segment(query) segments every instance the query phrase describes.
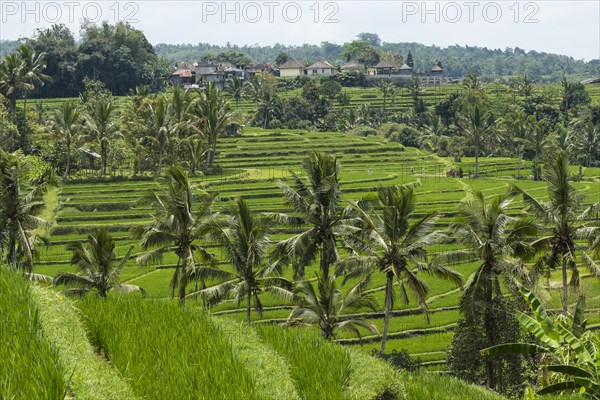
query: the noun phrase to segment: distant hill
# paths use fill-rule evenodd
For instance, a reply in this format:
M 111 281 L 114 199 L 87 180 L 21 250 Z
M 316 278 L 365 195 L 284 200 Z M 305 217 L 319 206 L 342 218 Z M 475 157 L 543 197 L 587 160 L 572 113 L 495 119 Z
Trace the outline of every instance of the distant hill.
M 452 78 L 459 78 L 474 72 L 485 80 L 507 77 L 519 72 L 527 73 L 533 80 L 544 81 L 558 81 L 563 75 L 590 76 L 600 75 L 600 65 L 596 62 L 587 62 L 568 56 L 535 51 L 526 51 L 520 48 L 492 49 L 481 47 L 453 45 L 445 48 L 414 43 L 384 43 L 379 46 L 375 46 L 376 50 L 393 52 L 405 57 L 409 50 L 413 56 L 415 70 L 428 71 L 435 61 L 442 61 L 445 73 Z M 158 55 L 163 56 L 173 62 L 192 61 L 227 51 L 241 52 L 257 63 L 273 62 L 279 53 L 286 52 L 290 58 L 303 60 L 307 63 L 318 60 L 326 60 L 338 64 L 345 61 L 341 56 L 344 46 L 324 41 L 321 45 L 307 44 L 292 46 L 278 44 L 271 46 L 219 46 L 206 43 L 192 44 L 157 44 L 155 48 Z

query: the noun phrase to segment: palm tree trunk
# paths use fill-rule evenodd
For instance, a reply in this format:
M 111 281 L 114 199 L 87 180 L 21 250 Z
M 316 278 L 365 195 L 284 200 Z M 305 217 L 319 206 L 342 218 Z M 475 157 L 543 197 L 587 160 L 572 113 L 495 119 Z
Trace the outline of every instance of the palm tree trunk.
M 486 279 L 490 281 L 486 283 L 485 294 L 485 298 L 484 325 L 487 342 L 487 346 L 490 347 L 496 344 L 494 338 L 493 324 L 492 305 L 493 297 L 492 278 L 490 275 L 493 273 L 490 266 L 490 271 L 488 271 L 488 276 Z M 486 376 L 487 386 L 494 391 L 495 388 L 494 364 L 491 357 L 485 357 Z
M 322 244 L 321 245 L 320 268 L 323 275 L 324 279 L 329 279 L 329 264 L 326 258 L 325 241 L 324 240 Z
M 67 156 L 66 167 L 65 169 L 64 178 L 67 179 L 69 178 L 70 170 L 71 154 L 70 143 L 71 142 L 67 143 L 67 150 L 66 148 Z
M 23 112 L 24 124 L 20 137 L 20 146 L 22 150 L 26 153 L 27 153 L 25 148 L 26 146 L 26 137 L 28 128 L 27 121 L 27 93 L 25 90 L 24 95 L 24 107 Z
M 16 267 L 16 240 L 12 235 L 9 240 L 7 259 L 7 261 L 8 265 L 12 267 Z
M 478 168 L 479 162 L 478 164 L 479 154 L 479 144 L 476 144 L 475 147 L 475 161 L 474 174 L 474 178 L 477 178 L 478 176 Z
M 164 149 L 162 147 L 159 152 L 159 158 L 158 169 L 156 175 L 158 177 L 159 177 L 162 171 L 163 165 Z
M 251 321 L 251 291 L 252 290 L 248 289 L 247 296 L 247 301 L 246 316 L 247 324 L 250 325 Z
M 100 176 L 103 178 L 106 172 L 106 160 L 107 154 L 106 146 L 104 142 L 102 142 L 101 145 L 101 169 Z
M 13 92 L 7 96 L 9 100 L 10 111 L 13 112 L 16 110 L 16 93 Z
M 384 326 L 382 338 L 381 349 L 381 354 L 382 358 L 385 354 L 385 350 L 388 336 L 389 323 L 392 305 L 393 275 L 391 272 L 387 272 L 386 288 L 385 297 L 385 307 Z
M 563 254 L 562 267 L 562 292 L 563 290 L 562 299 L 562 309 L 565 315 L 568 311 L 568 293 L 567 272 L 567 262 L 566 257 L 565 259 Z

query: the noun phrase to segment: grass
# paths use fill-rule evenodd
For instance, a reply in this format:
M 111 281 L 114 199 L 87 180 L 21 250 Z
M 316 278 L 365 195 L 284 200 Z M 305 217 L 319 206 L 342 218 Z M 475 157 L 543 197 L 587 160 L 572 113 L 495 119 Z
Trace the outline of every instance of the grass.
M 30 284 L 19 274 L 0 265 L 0 361 L 0 399 L 63 399 L 67 392 L 66 370 L 61 362 L 57 348 L 51 344 L 43 334 L 39 311 L 31 296 Z
M 84 327 L 79 318 L 78 311 L 73 305 L 71 301 L 63 296 L 43 287 L 33 286 L 32 291 L 33 298 L 40 308 L 40 321 L 44 335 L 58 350 L 59 359 L 65 367 L 70 391 L 77 399 L 101 400 L 106 399 L 116 400 L 121 399 L 132 399 L 136 398 L 125 380 L 101 358 L 96 354 L 87 339 Z
M 503 400 L 504 398 L 479 386 L 468 384 L 455 378 L 439 374 L 418 373 L 412 374 L 404 373 L 403 380 L 408 400 L 460 400 L 464 399 L 477 400 Z
M 344 398 L 344 388 L 350 376 L 351 368 L 351 358 L 349 353 L 341 347 L 333 344 L 324 344 L 323 340 L 315 330 L 309 329 L 292 329 L 273 326 L 261 326 L 256 328 L 262 340 L 269 344 L 280 354 L 288 360 L 291 370 L 291 375 L 302 398 L 307 399 L 335 400 Z
M 107 301 L 95 298 L 86 299 L 79 304 L 85 315 L 86 328 L 91 341 L 130 382 L 135 395 L 148 399 L 159 399 L 238 398 L 253 399 L 260 398 L 260 390 L 219 327 L 212 324 L 207 315 L 190 307 L 181 307 L 171 302 L 115 297 Z

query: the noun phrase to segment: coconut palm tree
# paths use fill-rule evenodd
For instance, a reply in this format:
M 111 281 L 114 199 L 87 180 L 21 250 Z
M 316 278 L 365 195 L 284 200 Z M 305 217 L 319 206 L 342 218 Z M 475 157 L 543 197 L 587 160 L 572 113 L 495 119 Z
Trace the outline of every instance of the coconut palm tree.
M 25 78 L 31 86 L 27 89 L 23 90 L 24 100 L 24 116 L 27 117 L 27 95 L 29 91 L 34 91 L 36 86 L 43 86 L 46 82 L 51 81 L 51 77 L 42 73 L 42 71 L 46 68 L 46 63 L 44 59 L 45 56 L 45 52 L 36 53 L 31 46 L 23 45 L 17 49 L 17 53 L 23 64 L 23 71 L 25 75 Z M 25 148 L 26 141 L 25 130 L 22 131 L 21 138 L 21 148 Z
M 591 121 L 581 127 L 581 132 L 580 137 L 576 144 L 578 150 L 585 154 L 587 168 L 592 166 L 592 162 L 597 154 L 600 153 L 600 126 L 593 124 Z
M 460 123 L 463 134 L 471 143 L 474 147 L 475 151 L 475 157 L 474 178 L 478 178 L 479 168 L 479 156 L 481 147 L 486 143 L 497 141 L 500 137 L 496 130 L 496 122 L 492 114 L 482 111 L 478 104 L 472 108 L 468 109 L 465 115 L 461 116 Z
M 270 291 L 278 294 L 281 288 L 288 290 L 292 290 L 292 283 L 283 277 L 271 275 L 272 268 L 264 263 L 270 241 L 269 239 L 270 221 L 253 213 L 242 199 L 238 199 L 235 205 L 224 218 L 216 217 L 208 221 L 203 229 L 224 253 L 231 262 L 234 273 L 222 272 L 227 281 L 189 295 L 199 295 L 210 303 L 217 302 L 233 296 L 239 304 L 246 297 L 246 309 L 247 323 L 250 325 L 252 301 L 260 319 L 262 316 L 262 305 L 259 296 L 263 291 Z
M 225 90 L 230 93 L 236 104 L 236 108 L 238 108 L 240 101 L 243 96 L 244 92 L 244 85 L 242 80 L 238 76 L 233 76 L 227 80 L 226 86 Z
M 198 118 L 198 129 L 204 135 L 207 140 L 209 149 L 206 161 L 206 168 L 212 167 L 216 151 L 218 136 L 224 133 L 227 128 L 234 122 L 234 115 L 230 109 L 229 100 L 222 95 L 213 81 L 200 95 L 194 102 L 192 109 L 192 113 Z
M 101 177 L 106 174 L 107 161 L 111 146 L 111 142 L 123 136 L 119 130 L 118 122 L 116 116 L 116 108 L 115 104 L 112 100 L 103 98 L 97 98 L 91 106 L 91 110 L 87 114 L 85 118 L 85 134 L 82 139 L 87 142 L 93 142 L 98 145 L 100 150 L 101 162 Z
M 48 222 L 38 216 L 44 207 L 42 196 L 49 186 L 53 184 L 52 174 L 50 170 L 46 171 L 43 175 L 34 181 L 28 182 L 23 182 L 26 165 L 20 162 L 18 155 L 6 153 L 0 150 L 0 250 L 6 251 L 5 260 L 8 265 L 15 268 L 23 267 L 31 275 L 35 256 L 34 242 L 38 236 L 36 231 Z M 25 264 L 20 263 L 21 259 L 25 259 Z
M 380 80 L 377 86 L 377 87 L 382 94 L 383 98 L 383 113 L 385 116 L 387 112 L 386 107 L 387 109 L 387 100 L 390 95 L 394 89 L 395 87 L 393 83 L 384 80 Z
M 496 195 L 487 201 L 481 192 L 474 192 L 472 197 L 462 202 L 458 210 L 456 221 L 451 227 L 452 236 L 460 243 L 466 246 L 465 250 L 454 251 L 442 254 L 435 259 L 433 264 L 442 264 L 449 261 L 455 262 L 476 259 L 481 262 L 462 295 L 459 308 L 468 321 L 479 320 L 483 322 L 485 336 L 490 347 L 498 344 L 493 327 L 493 300 L 502 298 L 500 278 L 504 279 L 510 289 L 516 293 L 518 289 L 518 280 L 527 281 L 528 275 L 522 261 L 531 258 L 535 253 L 532 241 L 539 231 L 533 220 L 512 218 L 505 213 L 513 197 L 512 193 Z M 486 360 L 486 375 L 487 385 L 492 388 L 496 386 L 493 360 Z
M 56 141 L 61 143 L 65 146 L 66 156 L 66 165 L 64 175 L 65 180 L 69 178 L 71 162 L 72 145 L 76 145 L 80 138 L 83 128 L 83 115 L 81 109 L 72 101 L 65 101 L 51 114 L 49 122 L 49 130 L 52 136 Z
M 156 176 L 160 176 L 163 166 L 163 162 L 165 154 L 166 148 L 177 126 L 171 123 L 171 117 L 169 111 L 169 106 L 167 98 L 164 96 L 159 96 L 152 102 L 148 104 L 148 118 L 147 125 L 151 133 L 145 137 L 147 140 L 155 145 L 157 149 L 158 162 Z
M 27 76 L 27 72 L 23 60 L 19 57 L 17 53 L 11 53 L 6 55 L 0 64 L 0 91 L 9 101 L 9 108 L 11 113 L 16 110 L 16 100 L 19 92 L 33 90 L 33 86 Z
M 525 191 L 515 187 L 515 193 L 522 193 L 528 211 L 537 214 L 551 229 L 550 233 L 537 241 L 538 247 L 542 249 L 550 249 L 550 253 L 543 256 L 536 266 L 535 272 L 539 272 L 539 268 L 546 267 L 551 270 L 560 267 L 562 274 L 562 305 L 563 313 L 568 312 L 568 271 L 571 270 L 571 276 L 570 285 L 576 288 L 579 284 L 579 272 L 576 261 L 576 241 L 579 237 L 591 239 L 594 231 L 582 226 L 581 222 L 600 209 L 600 202 L 596 202 L 586 209 L 582 211 L 584 196 L 569 183 L 568 156 L 563 151 L 559 151 L 551 162 L 545 166 L 545 173 L 548 186 L 548 193 L 549 201 L 545 202 L 537 200 Z M 585 265 L 595 276 L 600 276 L 600 269 L 584 254 Z
M 305 180 L 292 172 L 293 185 L 289 186 L 281 181 L 277 184 L 283 191 L 286 203 L 290 206 L 297 215 L 277 214 L 269 214 L 281 223 L 296 227 L 309 225 L 309 229 L 276 244 L 273 255 L 277 262 L 284 262 L 292 261 L 295 269 L 295 279 L 304 277 L 304 267 L 308 265 L 320 254 L 320 269 L 324 277 L 328 277 L 330 266 L 338 260 L 339 256 L 337 248 L 336 239 L 345 234 L 344 218 L 342 214 L 340 185 L 339 180 L 340 164 L 334 155 L 317 152 L 313 152 L 303 161 L 303 168 L 307 176 Z
M 383 187 L 379 188 L 376 199 L 365 199 L 359 202 L 350 202 L 349 208 L 358 218 L 358 231 L 350 240 L 357 251 L 366 255 L 353 255 L 340 263 L 341 267 L 346 269 L 347 277 L 378 271 L 386 276 L 384 327 L 381 346 L 381 355 L 385 354 L 390 315 L 394 305 L 395 292 L 393 286 L 395 280 L 398 284 L 400 297 L 406 306 L 409 302 L 408 291 L 412 293 L 425 313 L 427 312 L 427 303 L 428 285 L 417 273 L 424 272 L 446 279 L 458 285 L 462 285 L 461 274 L 440 265 L 432 266 L 427 261 L 427 247 L 440 242 L 443 237 L 441 232 L 434 230 L 435 223 L 438 218 L 436 213 L 430 213 L 411 222 L 417 203 L 413 185 Z
M 151 223 L 134 227 L 131 231 L 132 236 L 139 239 L 141 248 L 148 251 L 136 258 L 137 263 L 144 265 L 162 260 L 164 253 L 174 251 L 177 257 L 177 264 L 170 284 L 173 297 L 177 288 L 180 303 L 184 303 L 188 284 L 194 280 L 200 280 L 204 287 L 204 279 L 207 274 L 221 272 L 206 266 L 202 267 L 200 262 L 211 266 L 215 258 L 203 247 L 193 242 L 200 237 L 199 229 L 203 221 L 211 215 L 211 207 L 215 200 L 216 196 L 212 194 L 195 192 L 187 176 L 179 167 L 171 166 L 162 180 L 164 187 L 161 191 L 150 195 L 142 201 L 154 209 Z
M 93 290 L 97 290 L 99 297 L 106 298 L 108 292 L 112 290 L 124 292 L 133 292 L 138 291 L 145 295 L 145 290 L 139 286 L 127 284 L 118 284 L 118 276 L 122 269 L 129 259 L 133 249 L 132 245 L 120 261 L 115 252 L 115 242 L 105 228 L 94 228 L 87 236 L 87 242 L 77 242 L 66 247 L 72 252 L 71 263 L 79 269 L 76 273 L 62 272 L 54 278 L 54 285 L 65 285 L 74 287 L 65 291 L 66 295 L 78 295 L 82 296 Z
M 359 327 L 367 329 L 373 333 L 378 334 L 376 326 L 370 321 L 345 315 L 367 307 L 373 311 L 377 309 L 377 302 L 365 290 L 370 280 L 370 275 L 364 278 L 344 294 L 336 287 L 336 280 L 334 274 L 326 278 L 320 271 L 317 275 L 317 286 L 316 290 L 312 282 L 307 280 L 298 283 L 293 295 L 288 296 L 298 304 L 292 311 L 288 318 L 288 324 L 302 324 L 319 326 L 323 337 L 328 340 L 334 339 L 338 330 L 348 331 L 361 338 Z

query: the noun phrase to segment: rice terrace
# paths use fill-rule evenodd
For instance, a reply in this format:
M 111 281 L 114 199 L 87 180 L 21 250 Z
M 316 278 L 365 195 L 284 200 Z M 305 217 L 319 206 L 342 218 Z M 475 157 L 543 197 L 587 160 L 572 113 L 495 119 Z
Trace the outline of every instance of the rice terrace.
M 324 41 L 319 45 L 151 44 L 144 31 L 125 22 L 83 22 L 77 41 L 67 24 L 31 25 L 31 36 L 0 41 L 0 399 L 354 399 L 358 400 L 533 399 L 600 399 L 600 62 L 546 52 L 453 45 L 442 47 L 382 41 L 377 34 L 364 32 L 341 45 Z

